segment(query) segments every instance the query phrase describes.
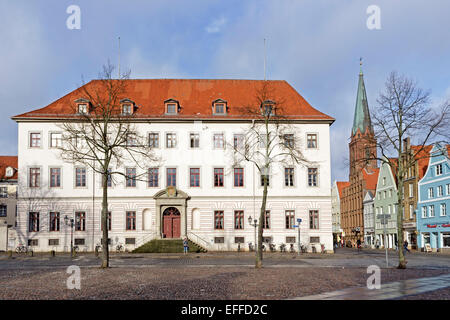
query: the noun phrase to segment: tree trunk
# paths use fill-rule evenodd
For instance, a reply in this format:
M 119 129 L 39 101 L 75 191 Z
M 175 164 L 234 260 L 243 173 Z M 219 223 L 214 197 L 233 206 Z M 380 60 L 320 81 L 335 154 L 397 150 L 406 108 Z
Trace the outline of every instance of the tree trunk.
M 101 268 L 109 268 L 109 257 L 108 234 L 108 200 L 107 196 L 108 188 L 107 184 L 108 178 L 108 172 L 102 174 L 102 187 L 103 191 L 102 206 L 101 223 L 103 231 L 102 244 L 102 261 Z
M 265 214 L 266 209 L 267 195 L 268 192 L 267 187 L 267 175 L 264 175 L 264 183 L 263 196 L 262 203 L 260 211 L 259 223 L 258 228 L 258 244 L 256 260 L 255 264 L 255 268 L 262 268 L 263 253 L 262 249 L 263 239 L 263 230 Z
M 403 241 L 404 243 L 403 234 L 403 203 L 404 189 L 403 168 L 403 153 L 399 154 L 398 178 L 398 201 L 397 224 L 397 244 L 399 263 L 397 269 L 406 269 L 406 264 L 407 262 L 404 255 L 403 248 Z

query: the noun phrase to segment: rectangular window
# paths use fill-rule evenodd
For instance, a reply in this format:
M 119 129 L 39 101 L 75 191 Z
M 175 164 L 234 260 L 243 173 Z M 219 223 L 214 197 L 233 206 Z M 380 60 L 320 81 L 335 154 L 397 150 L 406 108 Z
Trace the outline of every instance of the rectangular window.
M 190 133 L 190 148 L 199 148 L 199 134 L 197 133 Z
M 310 210 L 309 213 L 309 215 L 310 229 L 319 229 L 319 214 L 318 210 Z
M 129 133 L 127 134 L 126 145 L 128 147 L 134 147 L 138 146 L 137 137 L 135 133 Z
M 216 103 L 215 106 L 215 112 L 213 113 L 218 114 L 224 114 L 225 112 L 225 105 L 221 103 Z
M 78 113 L 81 114 L 87 114 L 88 112 L 87 104 L 79 104 L 78 107 Z
M 85 231 L 86 224 L 85 221 L 86 216 L 85 212 L 75 212 L 75 231 Z
M 443 247 L 448 248 L 450 247 L 450 233 L 443 233 L 442 236 Z
M 40 168 L 30 168 L 29 171 L 29 187 L 40 187 Z
M 0 217 L 6 217 L 7 215 L 7 205 L 3 204 L 0 204 Z
M 216 244 L 220 244 L 224 243 L 224 237 L 214 237 L 214 243 Z
M 429 208 L 429 217 L 435 217 L 434 206 L 435 205 L 430 205 Z
M 190 168 L 190 187 L 200 187 L 200 169 L 198 168 Z
M 158 187 L 159 185 L 159 168 L 149 168 L 148 171 L 148 187 Z
M 224 228 L 224 212 L 222 211 L 214 211 L 214 229 L 219 230 L 223 230 Z
M 391 188 L 390 190 L 389 188 L 389 198 L 392 198 L 392 193 L 393 193 Z
M 296 237 L 286 237 L 286 243 L 296 243 Z
M 125 238 L 125 244 L 128 245 L 135 245 L 136 241 L 135 242 L 136 238 Z
M 317 148 L 317 134 L 307 134 L 307 148 Z
M 266 210 L 265 213 L 263 223 L 263 229 L 270 229 L 270 210 Z
M 75 185 L 77 187 L 86 187 L 86 168 L 76 168 L 75 170 L 76 174 L 76 178 Z
M 39 230 L 39 212 L 29 212 L 29 232 L 38 232 Z
M 414 206 L 415 205 L 411 204 L 409 206 L 409 219 L 413 219 L 414 217 L 414 213 L 415 215 L 414 210 Z
M 447 204 L 443 203 L 441 204 L 440 205 L 440 215 L 442 216 L 446 216 L 446 205 Z
M 40 148 L 41 146 L 41 133 L 30 133 L 30 144 L 29 146 L 33 148 Z
M 433 198 L 434 196 L 434 190 L 432 187 L 428 189 L 428 196 L 429 198 Z
M 60 213 L 58 212 L 50 212 L 49 215 L 50 224 L 49 227 L 49 231 L 60 231 Z
M 51 133 L 50 136 L 50 147 L 55 148 L 61 147 L 62 145 L 62 134 L 60 133 Z
M 446 187 L 446 194 L 449 195 L 450 195 L 450 184 L 447 184 Z
M 136 187 L 136 168 L 126 168 L 126 187 Z
M 285 213 L 285 225 L 286 229 L 294 229 L 295 221 L 295 211 L 293 210 L 286 210 Z
M 28 239 L 28 246 L 38 246 L 38 239 Z
M 6 187 L 0 187 L 0 198 L 7 198 L 8 196 L 8 188 Z
M 423 207 L 422 208 L 422 218 L 426 218 L 427 216 L 427 207 L 425 206 Z
M 74 244 L 77 245 L 85 245 L 85 239 L 83 238 L 75 238 L 74 240 Z
M 213 145 L 215 149 L 223 149 L 224 147 L 224 136 L 221 132 L 220 134 L 214 134 L 213 137 Z
M 244 169 L 242 168 L 234 168 L 234 186 L 237 187 L 243 187 L 244 185 Z
M 167 104 L 167 113 L 169 114 L 173 114 L 177 113 L 176 110 L 176 106 L 178 105 L 174 104 Z
M 443 196 L 443 186 L 438 186 L 437 189 L 437 196 L 439 197 Z
M 317 177 L 318 173 L 317 174 L 318 170 L 317 168 L 308 168 L 308 186 L 312 186 L 314 187 L 318 185 L 318 181 Z
M 266 178 L 267 184 L 267 186 L 270 186 L 270 175 L 266 175 L 262 174 L 260 176 L 261 187 L 265 186 L 264 185 L 264 178 Z
M 413 197 L 413 191 L 414 185 L 413 184 L 409 184 L 409 196 L 410 198 Z
M 176 187 L 176 168 L 167 168 L 166 173 L 167 178 L 166 181 L 166 185 L 168 186 L 172 186 Z
M 244 135 L 242 134 L 234 134 L 233 139 L 233 144 L 235 149 L 239 149 L 243 148 L 244 144 Z
M 245 241 L 244 242 L 244 237 L 235 237 L 235 239 L 234 237 L 235 241 L 234 243 L 236 244 L 241 243 L 242 245 Z
M 214 187 L 223 187 L 224 185 L 224 169 L 222 168 L 214 168 Z
M 175 148 L 177 143 L 176 134 L 174 133 L 167 133 L 166 136 L 166 148 Z
M 159 133 L 156 133 L 152 132 L 154 133 L 149 133 L 149 147 L 154 148 L 159 148 Z
M 436 174 L 437 176 L 442 175 L 443 171 L 443 167 L 442 164 L 438 164 L 437 166 L 436 164 Z
M 234 212 L 234 228 L 237 229 L 243 229 L 244 227 L 244 211 L 240 210 L 238 210 Z
M 59 239 L 49 239 L 48 241 L 48 245 L 51 246 L 59 246 Z
M 294 186 L 294 168 L 285 168 L 285 186 L 291 187 Z
M 126 104 L 122 106 L 122 114 L 125 115 L 131 115 L 132 113 L 132 106 L 130 104 Z
M 61 185 L 61 169 L 59 168 L 50 168 L 50 187 L 60 187 Z
M 295 147 L 294 134 L 284 134 L 283 139 L 284 137 L 284 146 L 291 149 Z
M 136 212 L 134 211 L 127 211 L 126 214 L 126 230 L 136 230 Z

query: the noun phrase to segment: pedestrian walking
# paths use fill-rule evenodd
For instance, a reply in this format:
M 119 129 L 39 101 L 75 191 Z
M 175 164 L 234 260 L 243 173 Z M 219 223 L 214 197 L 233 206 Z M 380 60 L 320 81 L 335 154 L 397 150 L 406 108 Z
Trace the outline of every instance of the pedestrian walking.
M 406 239 L 403 244 L 404 250 L 404 255 L 406 252 L 406 250 L 409 254 L 410 252 L 410 250 L 408 248 L 408 242 Z
M 184 238 L 183 243 L 184 250 L 184 254 L 187 254 L 189 249 L 188 245 L 188 241 L 187 238 Z
M 357 247 L 358 253 L 361 249 L 361 241 L 359 238 L 357 241 Z

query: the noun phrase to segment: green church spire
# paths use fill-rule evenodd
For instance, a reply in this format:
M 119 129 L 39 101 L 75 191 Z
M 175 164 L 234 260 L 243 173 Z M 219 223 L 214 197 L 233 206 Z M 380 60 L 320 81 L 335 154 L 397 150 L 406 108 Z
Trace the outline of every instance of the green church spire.
M 358 127 L 360 130 L 360 132 L 364 134 L 368 130 L 373 134 L 373 128 L 371 122 L 368 104 L 366 91 L 364 81 L 362 69 L 362 59 L 360 59 L 360 68 L 358 88 L 357 95 L 352 131 L 352 135 L 356 134 Z

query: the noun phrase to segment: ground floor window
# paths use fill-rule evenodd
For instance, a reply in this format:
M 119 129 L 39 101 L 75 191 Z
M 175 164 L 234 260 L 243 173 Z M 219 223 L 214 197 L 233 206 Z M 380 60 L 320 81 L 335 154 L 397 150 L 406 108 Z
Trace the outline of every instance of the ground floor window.
M 430 244 L 430 234 L 428 233 L 424 233 L 423 236 L 423 241 L 424 245 L 426 244 Z
M 450 233 L 443 233 L 442 236 L 442 246 L 444 247 L 448 247 L 446 248 L 450 247 Z

